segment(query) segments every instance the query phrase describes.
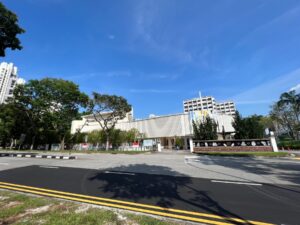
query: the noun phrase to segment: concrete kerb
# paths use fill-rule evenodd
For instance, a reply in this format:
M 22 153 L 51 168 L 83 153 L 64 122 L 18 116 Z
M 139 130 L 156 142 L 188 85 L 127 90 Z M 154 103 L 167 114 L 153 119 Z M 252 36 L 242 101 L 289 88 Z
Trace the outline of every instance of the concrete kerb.
M 66 160 L 77 159 L 77 157 L 75 156 L 67 156 L 59 155 L 61 156 L 55 155 L 41 155 L 34 153 L 0 153 L 0 157 L 12 157 L 27 158 L 31 158 L 48 159 L 62 159 Z

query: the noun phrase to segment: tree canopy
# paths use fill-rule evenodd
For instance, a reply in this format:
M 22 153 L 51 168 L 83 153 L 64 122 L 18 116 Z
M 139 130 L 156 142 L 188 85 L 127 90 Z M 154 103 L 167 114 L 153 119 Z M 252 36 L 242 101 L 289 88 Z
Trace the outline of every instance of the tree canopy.
M 90 107 L 89 111 L 93 114 L 95 120 L 97 121 L 104 132 L 106 136 L 106 150 L 110 149 L 109 148 L 109 143 L 110 131 L 114 128 L 117 121 L 125 118 L 127 113 L 131 111 L 131 105 L 129 104 L 128 103 L 126 99 L 121 96 L 101 94 L 93 92 L 93 97 L 90 102 Z
M 279 100 L 272 105 L 272 108 L 270 114 L 271 118 L 276 122 L 277 133 L 283 133 L 287 134 L 290 138 L 298 140 L 300 139 L 300 93 L 297 94 L 296 91 L 292 91 L 288 92 L 282 93 Z
M 192 122 L 193 124 L 194 138 L 198 140 L 215 140 L 218 138 L 217 133 L 217 125 L 215 121 L 211 118 L 210 117 L 206 117 L 202 120 L 194 121 Z
M 235 139 L 250 139 L 263 138 L 264 136 L 264 132 L 265 128 L 262 122 L 263 116 L 255 115 L 250 116 L 245 118 L 242 118 L 242 117 L 237 110 L 234 120 L 232 124 L 235 130 Z
M 1 105 L 8 112 L 13 108 L 13 117 L 17 117 L 14 115 L 21 115 L 22 120 L 26 122 L 26 127 L 20 126 L 20 121 L 14 122 L 14 128 L 16 131 L 12 133 L 24 133 L 27 137 L 31 137 L 31 148 L 40 141 L 48 143 L 54 140 L 57 140 L 61 142 L 61 147 L 63 150 L 65 140 L 69 135 L 72 120 L 79 118 L 79 113 L 80 107 L 85 107 L 88 103 L 88 96 L 80 91 L 77 85 L 70 81 L 59 79 L 46 78 L 41 80 L 31 80 L 24 85 L 18 85 L 14 91 L 14 96 L 7 105 Z M 0 120 L 5 121 L 9 121 L 2 116 L 0 114 Z M 11 121 L 15 121 L 17 118 L 10 120 Z
M 8 47 L 9 48 L 13 50 L 18 49 L 18 50 L 22 49 L 22 47 L 20 41 L 17 37 L 18 34 L 21 34 L 25 32 L 18 24 L 18 18 L 16 14 L 9 10 L 0 2 L 0 56 L 5 56 L 5 51 Z

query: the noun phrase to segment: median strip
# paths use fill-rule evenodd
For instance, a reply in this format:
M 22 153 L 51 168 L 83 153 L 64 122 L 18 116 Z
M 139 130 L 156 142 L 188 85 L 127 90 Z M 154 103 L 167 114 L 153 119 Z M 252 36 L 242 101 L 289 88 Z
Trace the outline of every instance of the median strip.
M 235 181 L 231 181 L 215 180 L 211 180 L 211 182 L 216 183 L 220 183 L 231 184 L 246 185 L 258 186 L 262 186 L 262 184 L 258 183 L 241 182 Z
M 210 224 L 220 225 L 224 225 L 233 224 L 230 222 L 237 222 L 247 224 L 251 223 L 257 225 L 270 225 L 270 223 L 259 222 L 246 220 L 235 218 L 229 218 L 211 214 L 189 211 L 162 207 L 151 205 L 137 203 L 118 200 L 78 194 L 47 189 L 28 186 L 9 183 L 4 182 L 0 182 L 0 188 L 8 189 L 18 191 L 41 195 L 47 196 L 82 202 L 116 208 L 151 214 L 190 221 L 203 223 Z

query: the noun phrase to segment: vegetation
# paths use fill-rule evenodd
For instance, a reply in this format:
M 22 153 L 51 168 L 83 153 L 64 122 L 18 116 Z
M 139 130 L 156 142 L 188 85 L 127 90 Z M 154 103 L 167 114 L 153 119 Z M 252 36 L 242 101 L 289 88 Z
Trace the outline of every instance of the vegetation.
M 113 132 L 119 132 L 114 130 L 115 125 L 118 120 L 124 119 L 126 115 L 131 109 L 131 105 L 129 105 L 126 99 L 120 96 L 110 95 L 104 95 L 93 92 L 93 98 L 90 102 L 90 112 L 93 114 L 94 118 L 99 124 L 103 131 L 105 135 L 106 141 L 106 150 L 110 149 L 109 148 L 110 138 L 112 136 L 120 135 Z
M 119 96 L 103 95 L 96 93 L 93 94 L 93 99 L 89 100 L 88 96 L 80 91 L 78 86 L 72 82 L 60 79 L 53 79 L 47 78 L 39 80 L 31 80 L 24 85 L 19 85 L 15 88 L 13 98 L 8 100 L 6 104 L 0 105 L 0 145 L 4 148 L 10 148 L 18 146 L 19 149 L 36 149 L 40 146 L 48 144 L 60 143 L 60 150 L 64 150 L 65 146 L 70 149 L 74 144 L 86 142 L 88 137 L 88 142 L 97 145 L 96 149 L 105 142 L 107 151 L 110 143 L 115 150 L 123 143 L 133 143 L 144 136 L 135 129 L 127 131 L 122 131 L 114 128 L 117 120 L 124 118 L 131 108 L 126 99 Z M 102 129 L 101 131 L 94 131 L 88 135 L 81 132 L 86 123 L 73 135 L 70 134 L 71 122 L 75 119 L 80 119 L 81 114 L 92 113 Z
M 235 130 L 235 139 L 250 139 L 263 138 L 264 134 L 265 128 L 262 122 L 263 118 L 263 116 L 254 115 L 244 118 L 240 115 L 238 111 L 236 111 L 236 114 L 234 120 L 232 124 Z
M 275 120 L 277 133 L 279 133 L 279 135 L 285 135 L 292 139 L 296 140 L 300 140 L 300 93 L 296 94 L 295 90 L 290 92 L 286 92 L 282 94 L 281 95 L 279 101 L 275 103 L 274 104 L 270 113 L 272 119 Z
M 44 197 L 39 197 L 16 193 L 8 191 L 0 191 L 0 224 L 16 224 L 29 225 L 34 224 L 57 225 L 63 224 L 74 225 L 80 224 L 93 225 L 112 224 L 125 225 L 134 224 L 138 225 L 155 224 L 163 225 L 172 224 L 174 225 L 179 223 L 165 221 L 148 216 L 136 215 L 131 213 L 119 212 L 112 210 L 105 210 L 97 207 L 93 207 L 90 205 L 53 199 Z
M 298 140 L 282 140 L 278 142 L 278 148 L 280 149 L 295 150 L 300 150 L 300 141 Z
M 0 56 L 5 56 L 5 51 L 8 47 L 9 48 L 13 50 L 18 49 L 22 49 L 22 47 L 20 41 L 17 37 L 18 34 L 21 34 L 25 32 L 22 28 L 19 27 L 18 22 L 18 18 L 16 14 L 9 10 L 0 2 Z
M 111 129 L 109 132 L 109 139 L 112 146 L 112 148 L 116 149 L 117 148 L 123 144 L 126 143 L 129 145 L 139 140 L 143 135 L 139 133 L 139 131 L 138 130 L 133 128 L 134 129 L 132 129 L 128 131 L 124 131 L 117 129 Z M 96 146 L 96 149 L 102 148 L 100 147 L 104 145 L 102 144 L 106 144 L 106 135 L 104 131 L 102 130 L 95 130 L 88 134 L 87 133 L 88 138 L 88 142 Z
M 199 140 L 216 140 L 218 136 L 217 135 L 217 125 L 215 121 L 209 117 L 205 117 L 202 121 L 193 121 L 192 124 L 193 122 L 194 139 Z

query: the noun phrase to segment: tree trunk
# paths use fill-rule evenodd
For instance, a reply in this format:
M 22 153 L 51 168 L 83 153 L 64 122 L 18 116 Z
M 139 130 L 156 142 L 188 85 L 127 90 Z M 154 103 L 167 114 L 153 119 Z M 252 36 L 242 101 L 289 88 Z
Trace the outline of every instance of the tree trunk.
M 13 137 L 11 140 L 10 149 L 11 150 L 13 146 L 14 142 L 14 141 Z
M 63 152 L 65 145 L 65 137 L 63 137 L 60 143 L 60 150 L 62 150 Z
M 109 150 L 109 136 L 107 134 L 106 141 L 106 150 Z
M 35 138 L 37 137 L 33 136 L 32 139 L 32 141 L 30 149 L 31 150 L 35 149 L 34 148 L 35 142 Z

